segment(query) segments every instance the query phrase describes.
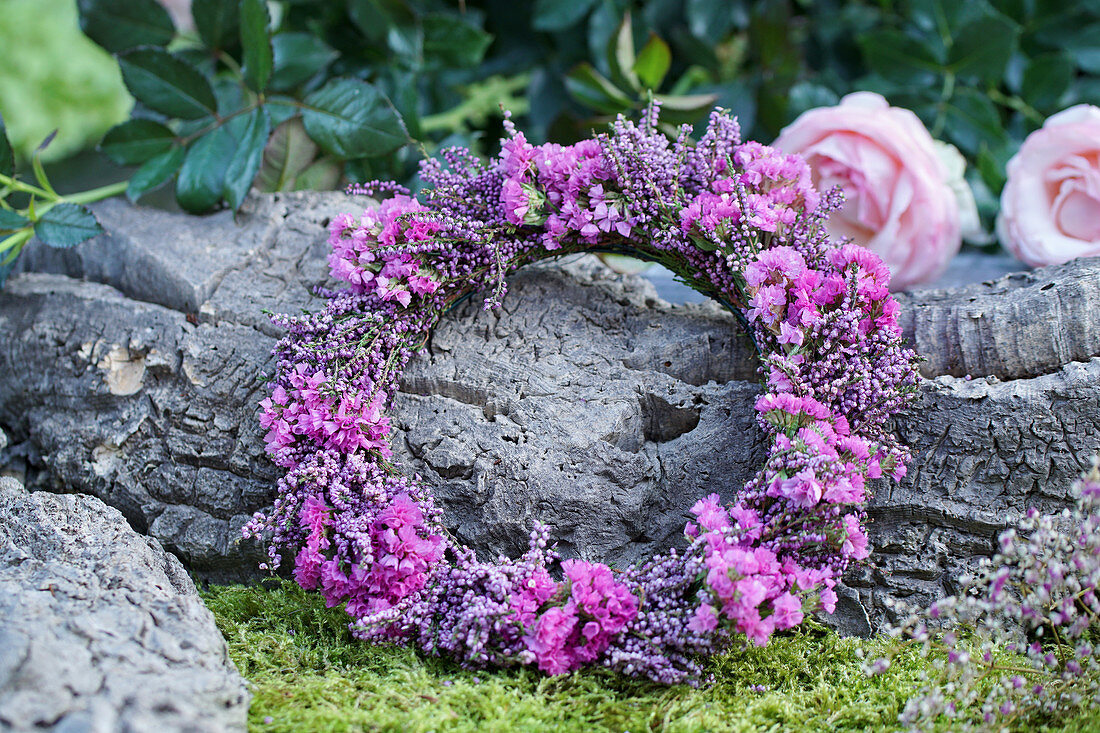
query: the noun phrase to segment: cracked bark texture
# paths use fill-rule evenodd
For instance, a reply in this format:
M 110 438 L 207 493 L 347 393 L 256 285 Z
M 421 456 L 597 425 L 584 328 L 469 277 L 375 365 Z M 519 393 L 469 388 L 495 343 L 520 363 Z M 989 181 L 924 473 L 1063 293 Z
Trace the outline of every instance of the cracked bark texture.
M 10 427 L 36 486 L 92 493 L 120 509 L 137 529 L 158 538 L 201 576 L 225 580 L 252 573 L 258 549 L 238 542 L 240 524 L 272 498 L 276 471 L 264 458 L 255 411 L 264 391 L 256 376 L 272 367 L 270 351 L 278 335 L 260 309 L 288 312 L 321 307 L 309 290 L 325 278 L 323 226 L 332 215 L 364 205 L 335 193 L 253 197 L 235 222 L 228 213 L 199 219 L 107 202 L 97 209 L 110 234 L 65 252 L 35 246 L 23 256 L 25 274 L 12 278 L 0 299 L 0 422 Z M 615 276 L 588 257 L 525 269 L 513 278 L 503 310 L 485 313 L 476 300 L 456 309 L 435 332 L 427 352 L 410 365 L 393 408 L 397 455 L 433 487 L 457 536 L 486 553 L 518 553 L 534 520 L 547 522 L 564 552 L 622 564 L 676 542 L 691 503 L 709 491 L 731 497 L 765 456 L 751 410 L 758 387 L 753 354 L 732 316 L 713 304 L 669 306 L 640 278 Z M 1100 412 L 1100 351 L 1094 304 L 1100 284 L 1100 260 L 1087 260 L 946 291 L 923 291 L 902 296 L 903 322 L 927 361 L 920 405 L 896 425 L 916 457 L 900 486 L 881 482 L 869 509 L 875 553 L 871 564 L 852 574 L 838 618 L 849 633 L 866 633 L 883 619 L 887 594 L 922 603 L 951 589 L 961 569 L 992 550 L 992 540 L 1014 512 L 1067 504 L 1069 484 L 1097 446 L 1096 419 Z M 1043 320 L 1037 324 L 1023 308 L 1036 308 Z
M 210 613 L 202 603 L 187 572 L 176 557 L 164 551 L 156 540 L 136 534 L 119 512 L 90 495 L 28 494 L 19 482 L 9 477 L 0 479 L 0 675 L 0 729 L 13 732 L 42 730 L 107 732 L 182 731 L 245 731 L 249 696 Z

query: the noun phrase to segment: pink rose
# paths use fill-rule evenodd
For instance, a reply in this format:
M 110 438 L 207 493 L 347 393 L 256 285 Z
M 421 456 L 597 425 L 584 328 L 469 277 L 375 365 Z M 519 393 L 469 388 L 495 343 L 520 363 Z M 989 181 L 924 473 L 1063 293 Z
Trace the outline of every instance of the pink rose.
M 1077 257 L 1100 255 L 1100 108 L 1088 105 L 1077 105 L 1048 118 L 1042 128 L 1030 134 L 1007 166 L 1007 182 L 1001 195 L 1001 207 L 996 229 L 1000 241 L 1021 260 L 1033 266 L 1064 263 Z
M 938 277 L 961 246 L 960 203 L 966 205 L 962 216 L 968 221 L 975 221 L 973 198 L 959 202 L 970 195 L 964 183 L 959 187 L 931 135 L 912 111 L 893 107 L 879 94 L 860 92 L 845 96 L 838 106 L 808 110 L 782 131 L 774 146 L 788 153 L 800 153 L 811 166 L 814 182 L 820 192 L 839 185 L 847 198 L 842 209 L 831 216 L 828 227 L 833 237 L 845 237 L 876 252 L 888 265 L 892 275 L 891 290 L 900 290 Z

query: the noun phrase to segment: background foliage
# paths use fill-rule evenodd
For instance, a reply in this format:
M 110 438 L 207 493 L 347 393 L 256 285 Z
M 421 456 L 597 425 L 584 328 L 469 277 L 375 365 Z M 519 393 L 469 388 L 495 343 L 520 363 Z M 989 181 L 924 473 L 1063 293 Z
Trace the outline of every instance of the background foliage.
M 1100 2 L 1052 0 L 757 0 L 531 0 L 193 0 L 191 23 L 178 28 L 156 0 L 78 0 L 81 28 L 116 59 L 126 86 L 135 99 L 131 119 L 111 130 L 101 143 L 102 152 L 133 171 L 127 193 L 133 198 L 170 183 L 181 206 L 192 212 L 239 205 L 251 184 L 265 191 L 339 187 L 346 182 L 381 177 L 413 182 L 416 161 L 446 144 L 464 144 L 488 154 L 501 131 L 501 107 L 511 109 L 532 141 L 572 142 L 619 113 L 640 109 L 653 94 L 662 99 L 670 122 L 699 122 L 714 103 L 736 112 L 748 137 L 770 142 L 784 125 L 809 107 L 832 104 L 847 92 L 868 88 L 919 114 L 934 135 L 957 145 L 971 161 L 970 179 L 987 225 L 995 211 L 1007 161 L 1025 136 L 1051 113 L 1077 102 L 1100 103 Z M 119 110 L 117 98 L 37 112 L 61 126 L 61 142 L 93 134 Z M 12 130 L 32 130 L 15 141 L 24 159 L 43 126 L 14 125 L 17 116 L 36 107 L 0 94 Z M 19 59 L 36 58 L 71 67 L 70 53 L 12 54 Z M 51 7 L 65 0 L 45 0 L 42 18 L 65 14 Z M 32 78 L 27 71 L 0 72 L 0 90 L 6 77 Z M 93 110 L 86 119 L 73 120 L 71 109 Z M 41 82 L 37 96 L 50 97 L 51 82 Z M 1 22 L 24 22 L 7 12 Z
M 122 83 L 117 65 L 110 56 L 79 31 L 75 0 L 4 0 L 0 5 L 0 47 L 5 50 L 3 62 L 0 66 L 0 107 L 15 154 L 23 161 L 29 160 L 34 149 L 56 128 L 58 135 L 44 156 L 47 160 L 63 158 L 83 148 L 97 143 L 107 129 L 128 117 L 132 102 Z

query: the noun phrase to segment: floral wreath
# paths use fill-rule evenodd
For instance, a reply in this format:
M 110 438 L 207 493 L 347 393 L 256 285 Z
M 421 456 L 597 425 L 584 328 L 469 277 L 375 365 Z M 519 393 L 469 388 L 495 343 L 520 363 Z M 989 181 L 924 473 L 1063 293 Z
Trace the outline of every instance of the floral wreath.
M 328 300 L 322 313 L 273 319 L 289 333 L 276 347 L 277 368 L 270 396 L 261 403 L 268 453 L 285 471 L 272 512 L 255 516 L 244 532 L 267 540 L 271 571 L 293 557 L 293 576 L 305 590 L 320 590 L 329 606 L 344 604 L 359 638 L 408 644 L 473 666 L 526 664 L 555 675 L 593 664 L 668 683 L 698 680 L 701 660 L 741 635 L 762 646 L 773 632 L 797 626 L 809 612 L 836 608 L 835 584 L 850 562 L 868 557 L 868 542 L 862 527 L 867 478 L 904 475 L 908 452 L 884 426 L 917 392 L 917 356 L 902 345 L 887 267 L 868 249 L 830 241 L 824 221 L 841 203 L 839 191 L 818 195 L 805 161 L 754 142 L 741 143 L 737 121 L 715 109 L 704 134 L 694 143 L 685 125 L 674 140 L 659 129 L 656 103 L 636 123 L 619 118 L 605 133 L 572 145 L 531 145 L 507 118 L 501 155 L 487 164 L 465 149 L 451 148 L 422 163 L 423 203 L 395 183 L 374 181 L 351 192 L 391 196 L 359 217 L 343 213 L 330 224 L 331 273 L 351 287 L 319 293 Z M 616 251 L 659 262 L 739 315 L 760 355 L 767 389 L 754 405 L 769 446 L 768 459 L 731 505 L 722 506 L 716 493 L 699 500 L 685 529 L 686 545 L 617 572 L 603 564 L 561 557 L 548 544 L 548 528 L 537 524 L 522 557 L 486 562 L 448 535 L 429 489 L 391 464 L 389 406 L 404 367 L 448 309 L 472 292 L 488 289 L 485 308 L 499 307 L 509 273 L 536 260 L 584 251 Z

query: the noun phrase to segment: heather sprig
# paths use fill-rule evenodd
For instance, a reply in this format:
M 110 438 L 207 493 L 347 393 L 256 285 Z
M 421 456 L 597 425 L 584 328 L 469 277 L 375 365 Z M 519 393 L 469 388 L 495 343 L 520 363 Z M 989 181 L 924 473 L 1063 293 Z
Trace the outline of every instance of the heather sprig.
M 891 634 L 908 639 L 939 660 L 934 672 L 924 674 L 924 687 L 907 704 L 898 721 L 912 730 L 932 729 L 943 718 L 952 719 L 962 711 L 980 710 L 983 728 L 1000 729 L 1033 715 L 1059 716 L 1087 705 L 1100 705 L 1100 663 L 1097 659 L 1100 619 L 1100 465 L 1094 460 L 1093 467 L 1072 486 L 1076 506 L 1054 515 L 1039 514 L 1033 507 L 1015 527 L 1000 534 L 997 554 L 983 560 L 977 574 L 963 579 L 961 591 L 913 614 L 891 630 Z M 881 672 L 889 666 L 889 658 L 873 661 L 870 671 Z M 969 729 L 973 726 L 960 721 L 960 727 Z
M 557 675 L 591 663 L 669 683 L 699 679 L 698 658 L 742 638 L 762 646 L 775 631 L 794 627 L 810 612 L 835 608 L 834 585 L 849 563 L 868 556 L 867 538 L 861 527 L 866 479 L 903 474 L 907 453 L 885 429 L 886 420 L 909 400 L 916 385 L 916 356 L 902 346 L 886 266 L 871 252 L 829 241 L 823 222 L 839 204 L 837 193 L 817 194 L 804 161 L 753 142 L 742 143 L 736 121 L 718 109 L 696 143 L 685 126 L 674 140 L 659 131 L 656 104 L 637 123 L 620 118 L 604 133 L 572 145 L 533 145 L 508 121 L 500 155 L 488 163 L 459 148 L 421 165 L 422 201 L 391 183 L 374 181 L 354 190 L 393 194 L 376 207 L 335 218 L 330 227 L 330 272 L 348 288 L 321 292 L 329 301 L 322 313 L 275 320 L 289 332 L 276 348 L 277 370 L 261 416 L 271 457 L 286 469 L 273 512 L 257 515 L 245 530 L 268 540 L 272 567 L 293 556 L 298 583 L 321 591 L 329 605 L 344 604 L 361 639 L 400 641 L 477 666 L 526 664 Z M 432 498 L 417 477 L 403 477 L 390 464 L 388 409 L 403 368 L 450 306 L 475 291 L 487 291 L 486 308 L 499 306 L 509 273 L 535 260 L 590 250 L 627 250 L 664 263 L 689 283 L 738 311 L 762 353 L 766 392 L 755 405 L 771 449 L 766 463 L 729 507 L 710 496 L 697 502 L 682 552 L 674 550 L 618 574 L 602 564 L 560 559 L 547 544 L 547 529 L 535 528 L 529 551 L 517 560 L 484 561 L 448 537 Z

